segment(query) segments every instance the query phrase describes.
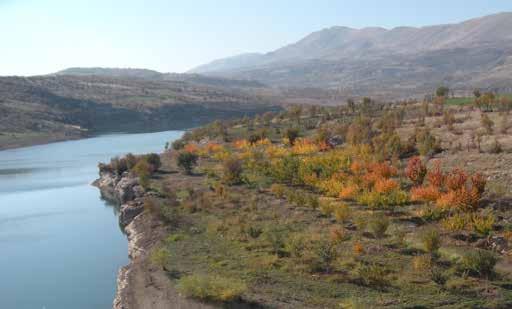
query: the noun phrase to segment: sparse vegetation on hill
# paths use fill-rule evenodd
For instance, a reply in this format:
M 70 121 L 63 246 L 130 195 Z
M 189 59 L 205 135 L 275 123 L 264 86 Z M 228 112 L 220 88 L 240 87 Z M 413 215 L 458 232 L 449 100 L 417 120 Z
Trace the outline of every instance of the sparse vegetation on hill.
M 109 75 L 117 72 L 108 71 L 98 75 L 91 75 L 95 72 L 93 68 L 90 73 L 73 75 L 63 75 L 28 77 L 0 77 L 0 148 L 17 146 L 40 142 L 76 138 L 104 132 L 140 132 L 190 128 L 218 119 L 234 118 L 281 109 L 270 99 L 254 92 L 251 84 L 224 79 L 208 78 L 205 82 L 198 76 L 179 79 L 173 78 L 165 78 L 155 79 L 144 77 L 147 71 L 143 70 L 126 72 L 122 70 L 115 76 Z
M 443 112 L 437 112 L 432 103 L 380 105 L 367 100 L 354 106 L 330 108 L 322 107 L 296 107 L 284 112 L 214 124 L 188 132 L 170 151 L 162 155 L 162 170 L 168 171 L 149 179 L 147 188 L 157 193 L 155 211 L 167 219 L 169 237 L 161 242 L 159 249 L 169 253 L 158 260 L 169 276 L 169 284 L 174 285 L 186 296 L 214 302 L 231 302 L 282 308 L 350 308 L 356 304 L 366 308 L 441 307 L 461 307 L 504 308 L 512 306 L 511 226 L 510 193 L 512 140 L 498 131 L 487 132 L 480 124 L 482 111 L 471 105 L 462 107 L 445 105 Z M 183 156 L 198 158 L 192 174 L 171 173 L 182 166 Z M 489 154 L 486 149 L 497 139 L 503 144 L 500 154 Z M 485 112 L 490 121 L 500 117 L 499 111 Z M 450 121 L 446 121 L 444 112 L 452 114 Z

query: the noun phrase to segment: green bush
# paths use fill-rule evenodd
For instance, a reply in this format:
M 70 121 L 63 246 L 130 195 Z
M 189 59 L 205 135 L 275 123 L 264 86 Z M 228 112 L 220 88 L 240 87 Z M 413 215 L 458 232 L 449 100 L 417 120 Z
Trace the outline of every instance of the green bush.
M 151 176 L 153 169 L 151 165 L 145 160 L 139 160 L 132 170 L 139 178 L 139 182 L 142 187 L 147 188 L 149 184 L 149 177 Z
M 227 278 L 218 276 L 200 275 L 191 275 L 183 277 L 180 279 L 177 287 L 179 292 L 183 293 L 185 296 L 207 301 L 227 302 L 239 299 L 241 296 L 247 289 L 246 285 L 242 281 L 232 278 Z
M 482 277 L 488 277 L 494 275 L 494 267 L 498 260 L 495 254 L 491 252 L 484 250 L 475 250 L 467 253 L 460 259 L 458 267 L 462 271 L 467 272 L 471 275 Z
M 172 142 L 172 145 L 171 145 L 173 149 L 177 151 L 183 149 L 186 144 L 186 143 L 183 139 L 179 139 Z
M 271 176 L 278 182 L 282 183 L 295 184 L 300 184 L 299 171 L 300 161 L 298 157 L 291 155 L 287 156 L 277 160 L 272 164 L 270 172 Z
M 155 265 L 160 267 L 165 270 L 165 268 L 167 264 L 170 257 L 170 251 L 165 248 L 158 248 L 154 250 L 153 250 L 150 256 L 150 261 Z
M 358 274 L 362 284 L 371 287 L 375 287 L 382 288 L 388 286 L 389 282 L 387 278 L 387 270 L 382 266 L 378 264 L 374 263 L 364 264 L 366 263 L 361 263 L 357 269 Z
M 143 159 L 147 161 L 147 163 L 151 166 L 153 171 L 157 171 L 161 166 L 161 162 L 160 157 L 158 154 L 154 153 L 151 153 L 144 156 Z
M 331 269 L 331 265 L 336 259 L 338 255 L 335 244 L 329 241 L 325 240 L 315 241 L 314 244 L 313 250 L 315 257 L 315 262 L 312 266 L 312 270 L 319 271 L 324 271 L 329 272 Z
M 433 254 L 437 253 L 441 245 L 441 241 L 440 236 L 437 230 L 432 229 L 425 232 L 422 237 L 422 240 L 424 247 L 425 250 L 430 253 Z
M 388 228 L 390 223 L 389 220 L 384 214 L 381 213 L 376 215 L 370 220 L 369 225 L 370 230 L 371 230 L 374 237 L 379 238 L 383 238 Z
M 408 201 L 408 197 L 407 193 L 402 190 L 394 190 L 387 193 L 381 193 L 374 191 L 366 191 L 357 196 L 356 200 L 359 204 L 366 205 L 371 208 L 377 209 L 378 208 L 389 208 L 393 206 L 398 206 L 406 204 Z
M 178 154 L 177 159 L 176 158 L 178 167 L 182 169 L 186 174 L 190 174 L 197 163 L 198 157 L 196 154 L 190 152 L 184 151 L 183 151 Z

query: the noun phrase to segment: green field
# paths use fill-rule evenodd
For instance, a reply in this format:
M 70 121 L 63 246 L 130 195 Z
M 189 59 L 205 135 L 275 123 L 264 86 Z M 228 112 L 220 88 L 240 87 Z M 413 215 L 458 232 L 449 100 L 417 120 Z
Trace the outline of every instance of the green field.
M 447 105 L 458 106 L 472 104 L 474 101 L 474 97 L 455 97 L 451 98 L 448 98 L 446 102 Z M 504 96 L 510 99 L 512 99 L 512 94 L 503 94 L 498 97 L 502 97 Z

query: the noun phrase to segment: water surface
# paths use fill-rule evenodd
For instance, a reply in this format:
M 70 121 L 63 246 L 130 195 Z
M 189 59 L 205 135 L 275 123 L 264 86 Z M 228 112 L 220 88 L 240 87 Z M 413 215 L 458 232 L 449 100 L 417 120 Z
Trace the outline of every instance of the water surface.
M 118 225 L 116 209 L 101 199 L 99 191 L 89 184 L 98 176 L 97 163 L 107 161 L 112 157 L 130 152 L 135 153 L 161 152 L 166 142 L 180 137 L 182 132 L 178 130 L 146 134 L 116 134 L 75 141 L 70 141 L 10 150 L 0 151 L 0 276 L 0 308 L 7 309 L 27 308 L 70 309 L 111 308 L 116 286 L 116 278 L 119 267 L 127 263 L 127 242 Z

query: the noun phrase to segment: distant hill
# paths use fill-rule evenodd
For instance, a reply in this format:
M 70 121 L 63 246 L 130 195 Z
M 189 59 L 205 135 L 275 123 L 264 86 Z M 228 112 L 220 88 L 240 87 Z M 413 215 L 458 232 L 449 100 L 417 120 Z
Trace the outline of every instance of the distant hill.
M 197 74 L 162 73 L 154 70 L 129 68 L 102 68 L 98 67 L 94 68 L 69 68 L 50 75 L 65 76 L 98 76 L 107 77 L 128 78 L 147 79 L 145 80 L 176 81 L 189 82 L 209 86 L 227 87 L 238 88 L 249 88 L 253 87 L 258 88 L 267 87 L 262 83 L 254 80 L 225 78 L 219 77 L 205 76 Z
M 68 68 L 58 72 L 57 72 L 52 75 L 64 75 L 85 76 L 89 76 L 93 75 L 98 76 L 104 76 L 124 78 L 136 78 L 155 79 L 159 79 L 163 74 L 159 72 L 153 70 L 145 69 L 121 68 L 100 68 L 102 67 L 86 68 L 76 67 L 74 68 Z
M 117 69 L 98 69 L 70 69 L 52 75 L 28 77 L 0 77 L 0 149 L 9 146 L 27 144 L 24 137 L 51 140 L 108 132 L 143 132 L 194 127 L 214 120 L 245 116 L 272 110 L 279 110 L 278 106 L 267 97 L 258 94 L 261 84 L 255 82 L 256 88 L 250 88 L 253 83 L 244 81 L 233 81 L 221 78 L 203 77 L 195 75 L 179 75 L 163 74 L 149 70 Z M 238 87 L 225 87 L 222 83 L 230 83 Z M 163 75 L 157 78 L 157 73 Z
M 354 29 L 345 27 L 334 27 L 314 32 L 297 42 L 268 53 L 243 55 L 214 61 L 191 70 L 195 73 L 234 78 L 254 79 L 273 86 L 290 87 L 316 87 L 334 89 L 353 95 L 380 95 L 384 97 L 398 97 L 416 96 L 424 94 L 442 83 L 457 89 L 468 89 L 475 87 L 510 88 L 512 84 L 512 19 L 512 13 L 501 13 L 450 25 L 441 25 L 418 28 L 412 27 L 400 27 L 391 29 L 377 28 Z

